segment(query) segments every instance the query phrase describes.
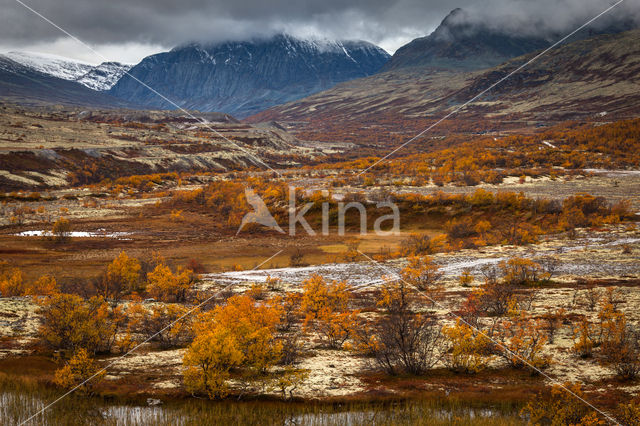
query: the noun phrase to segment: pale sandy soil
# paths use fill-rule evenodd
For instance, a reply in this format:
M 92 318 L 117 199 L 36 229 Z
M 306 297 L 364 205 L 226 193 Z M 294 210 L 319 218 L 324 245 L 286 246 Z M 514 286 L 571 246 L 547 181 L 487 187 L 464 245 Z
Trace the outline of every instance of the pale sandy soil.
M 367 365 L 367 361 L 359 357 L 355 357 L 348 352 L 344 351 L 319 349 L 314 351 L 313 356 L 303 359 L 296 367 L 308 370 L 309 376 L 295 393 L 300 396 L 310 398 L 332 396 L 344 396 L 357 393 L 363 390 L 363 384 L 357 376 Z
M 109 366 L 106 379 L 111 380 L 130 375 L 142 375 L 154 377 L 149 383 L 155 388 L 160 389 L 167 389 L 176 388 L 180 386 L 182 382 L 181 378 L 182 374 L 182 359 L 186 349 L 176 349 L 160 351 L 150 350 L 147 344 L 145 346 L 125 357 L 116 358 L 107 362 Z
M 0 341 L 0 358 L 12 355 L 29 353 L 24 347 L 36 339 L 40 321 L 37 312 L 38 306 L 29 298 L 26 297 L 22 298 L 0 298 L 0 337 L 12 338 L 12 345 L 6 345 Z

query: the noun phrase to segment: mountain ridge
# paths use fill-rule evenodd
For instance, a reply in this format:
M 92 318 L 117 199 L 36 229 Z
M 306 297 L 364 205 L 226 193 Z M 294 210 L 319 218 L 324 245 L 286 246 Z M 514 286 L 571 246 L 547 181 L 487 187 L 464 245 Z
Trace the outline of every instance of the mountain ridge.
M 457 8 L 449 13 L 432 33 L 426 36 L 417 38 L 398 49 L 381 72 L 411 67 L 456 71 L 471 71 L 491 68 L 516 57 L 547 48 L 556 40 L 562 39 L 569 30 L 564 33 L 541 29 L 534 34 L 519 30 L 516 22 L 487 22 L 465 9 Z M 565 43 L 607 34 L 614 34 L 639 28 L 633 17 L 616 16 L 606 17 L 570 37 Z
M 550 46 L 550 42 L 545 38 L 510 34 L 506 31 L 494 28 L 481 22 L 474 22 L 469 12 L 461 8 L 457 8 L 450 12 L 431 34 L 413 40 L 396 51 L 389 62 L 383 67 L 382 71 L 411 67 L 418 67 L 448 70 L 459 70 L 468 71 L 492 67 L 500 64 L 511 58 Z
M 113 97 L 104 92 L 93 90 L 77 82 L 52 76 L 41 72 L 12 60 L 5 56 L 0 54 L 0 99 L 24 105 L 61 104 L 65 105 L 116 108 L 136 108 L 135 104 Z
M 167 52 L 149 56 L 131 69 L 129 73 L 184 108 L 205 111 L 219 111 L 243 117 L 275 105 L 290 101 L 332 87 L 337 83 L 373 74 L 389 59 L 390 55 L 380 48 L 368 42 L 356 41 L 340 41 L 304 40 L 283 34 L 268 38 L 246 41 L 205 44 L 195 43 L 179 46 Z M 109 92 L 114 96 L 154 108 L 176 108 L 147 89 L 126 74 Z
M 105 62 L 95 65 L 82 61 L 56 55 L 35 52 L 19 51 L 12 51 L 4 54 L 4 56 L 33 70 L 58 78 L 71 81 L 75 81 L 91 89 L 101 91 L 108 90 L 133 66 L 114 61 Z
M 490 119 L 497 120 L 501 117 L 518 117 L 531 120 L 578 119 L 595 116 L 604 111 L 628 116 L 640 111 L 640 30 L 633 30 L 613 35 L 603 35 L 559 46 L 523 70 L 519 72 L 461 111 L 456 117 L 477 120 Z M 380 73 L 373 76 L 344 83 L 334 88 L 303 99 L 273 108 L 248 118 L 247 122 L 273 121 L 301 123 L 319 129 L 325 123 L 389 122 L 392 117 L 394 121 L 409 120 L 436 120 L 477 95 L 533 57 L 536 53 L 530 53 L 487 70 L 467 72 L 442 70 L 429 72 L 416 68 L 399 69 Z

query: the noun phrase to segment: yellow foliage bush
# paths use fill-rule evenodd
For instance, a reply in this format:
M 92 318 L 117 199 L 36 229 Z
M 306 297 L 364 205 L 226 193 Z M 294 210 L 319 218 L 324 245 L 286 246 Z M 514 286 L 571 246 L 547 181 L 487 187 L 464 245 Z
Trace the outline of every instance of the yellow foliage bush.
M 574 343 L 572 347 L 572 351 L 582 358 L 592 357 L 593 349 L 597 342 L 597 332 L 594 325 L 590 323 L 587 319 L 583 319 L 573 331 Z
M 89 355 L 86 349 L 81 348 L 71 357 L 63 368 L 56 370 L 54 377 L 54 383 L 59 386 L 65 389 L 75 389 L 87 393 L 91 393 L 92 389 L 105 377 L 106 371 L 101 370 L 95 361 Z
M 304 323 L 305 330 L 317 331 L 327 346 L 337 349 L 342 347 L 347 340 L 352 336 L 359 312 L 355 311 L 348 312 L 348 303 L 352 295 L 345 282 L 337 282 L 327 283 L 320 275 L 314 275 L 303 283 L 303 292 L 300 303 L 300 309 L 305 318 Z
M 68 238 L 71 231 L 71 224 L 68 219 L 64 218 L 65 217 L 60 217 L 53 225 L 51 233 L 58 242 L 64 241 Z
M 112 297 L 117 298 L 122 294 L 129 294 L 143 290 L 141 276 L 141 265 L 139 261 L 133 257 L 129 257 L 125 251 L 122 251 L 108 266 L 102 285 L 102 293 L 104 297 Z
M 400 275 L 404 281 L 418 290 L 432 302 L 437 298 L 438 294 L 442 289 L 442 286 L 439 282 L 443 274 L 439 270 L 439 266 L 435 264 L 431 258 L 427 256 L 419 257 L 415 256 L 408 258 L 408 264 L 401 270 Z
M 82 348 L 92 352 L 109 351 L 114 343 L 118 326 L 123 320 L 122 312 L 119 308 L 111 309 L 106 301 L 100 297 L 94 297 L 86 301 L 77 295 L 63 294 L 57 294 L 39 301 L 40 306 L 41 324 L 39 331 L 40 336 L 47 345 L 57 350 L 69 350 L 73 353 Z
M 22 271 L 19 269 L 13 269 L 9 271 L 4 273 L 0 277 L 0 296 L 4 297 L 23 296 L 26 292 L 26 283 L 25 283 Z
M 180 269 L 174 274 L 169 267 L 163 264 L 158 264 L 155 269 L 147 274 L 147 281 L 146 290 L 154 299 L 169 302 L 185 302 L 187 293 L 191 286 L 196 281 L 196 277 L 192 271 L 187 269 Z
M 54 277 L 49 275 L 42 276 L 34 282 L 26 282 L 20 269 L 13 269 L 0 275 L 0 297 L 29 296 L 50 296 L 58 293 L 59 289 L 56 281 Z
M 501 268 L 503 275 L 503 280 L 510 285 L 531 285 L 536 283 L 540 279 L 541 269 L 541 265 L 529 259 L 516 257 L 510 259 L 507 261 L 502 261 L 499 266 Z
M 497 329 L 497 338 L 505 348 L 498 348 L 503 358 L 514 368 L 531 368 L 535 371 L 539 369 L 547 367 L 551 361 L 549 356 L 543 354 L 544 345 L 547 343 L 548 338 L 546 334 L 544 320 L 538 320 L 526 318 L 524 313 L 522 311 L 516 318 L 508 320 L 502 321 Z
M 229 298 L 224 306 L 219 306 L 212 311 L 202 315 L 194 325 L 195 337 L 182 360 L 186 368 L 184 378 L 186 387 L 192 392 L 207 394 L 211 399 L 225 397 L 229 391 L 227 381 L 232 369 L 241 373 L 244 381 L 251 381 L 262 375 L 279 360 L 282 352 L 282 344 L 275 339 L 276 328 L 280 321 L 281 312 L 279 308 L 258 303 L 248 296 L 241 295 Z
M 556 385 L 552 386 L 550 396 L 539 395 L 522 409 L 521 415 L 529 417 L 529 422 L 534 425 L 604 425 L 609 424 L 597 416 L 599 415 L 583 402 L 586 397 L 579 384 L 564 383 L 563 387 Z M 571 393 L 566 390 L 569 389 Z
M 455 325 L 451 326 L 445 326 L 442 331 L 444 335 L 449 341 L 451 348 L 447 355 L 446 360 L 449 367 L 451 370 L 467 373 L 475 373 L 485 369 L 492 356 L 487 354 L 491 343 L 487 336 L 481 334 L 469 326 L 458 319 Z

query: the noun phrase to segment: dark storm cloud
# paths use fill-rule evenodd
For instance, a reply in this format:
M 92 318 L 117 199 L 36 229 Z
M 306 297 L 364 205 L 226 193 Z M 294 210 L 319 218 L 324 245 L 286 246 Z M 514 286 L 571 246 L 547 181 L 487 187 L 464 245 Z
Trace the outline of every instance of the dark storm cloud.
M 32 0 L 23 0 L 30 6 L 83 40 L 96 44 L 114 44 L 130 42 L 171 46 L 193 40 L 227 40 L 285 31 L 298 35 L 313 35 L 334 38 L 356 38 L 389 45 L 429 33 L 453 7 L 464 7 L 477 19 L 525 32 L 561 31 L 580 24 L 609 5 L 610 1 L 594 0 L 459 0 L 455 3 L 443 0 L 358 0 L 354 1 L 334 0 L 307 1 L 285 0 Z M 33 14 L 14 0 L 4 0 L 0 15 L 0 39 L 4 45 L 24 45 L 47 41 L 61 36 L 60 32 Z M 619 7 L 618 14 L 629 14 L 635 1 L 629 0 Z

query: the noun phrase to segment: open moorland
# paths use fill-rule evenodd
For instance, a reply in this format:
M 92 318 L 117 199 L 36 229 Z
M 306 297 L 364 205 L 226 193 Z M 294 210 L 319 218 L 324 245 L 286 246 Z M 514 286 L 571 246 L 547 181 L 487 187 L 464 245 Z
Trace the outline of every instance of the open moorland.
M 609 122 L 562 122 L 547 128 L 491 135 L 462 132 L 435 140 L 427 150 L 379 162 L 387 150 L 366 146 L 367 157 L 355 159 L 356 145 L 305 141 L 276 124 L 254 126 L 239 123 L 227 116 L 210 116 L 206 125 L 171 112 L 83 111 L 5 106 L 0 121 L 1 202 L 0 231 L 0 379 L 1 417 L 20 422 L 69 389 L 75 394 L 37 419 L 42 424 L 66 423 L 72 406 L 76 420 L 91 424 L 175 424 L 185 413 L 200 422 L 224 419 L 274 423 L 365 424 L 375 417 L 379 424 L 519 424 L 563 413 L 583 424 L 614 419 L 628 425 L 638 419 L 640 387 L 640 172 L 640 120 L 634 119 Z M 246 189 L 259 196 L 280 229 L 244 220 L 257 210 Z M 394 205 L 398 212 L 397 224 L 389 215 Z M 304 222 L 294 218 L 304 208 Z

